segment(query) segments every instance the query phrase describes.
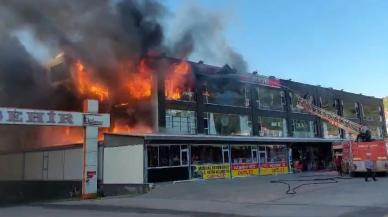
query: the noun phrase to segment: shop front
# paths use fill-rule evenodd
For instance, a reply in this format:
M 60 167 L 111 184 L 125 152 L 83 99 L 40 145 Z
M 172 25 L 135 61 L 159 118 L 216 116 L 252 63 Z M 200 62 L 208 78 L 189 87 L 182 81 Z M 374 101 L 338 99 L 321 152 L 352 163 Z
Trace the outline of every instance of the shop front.
M 149 144 L 147 147 L 147 155 L 148 163 L 147 167 L 148 181 L 153 182 L 173 181 L 195 179 L 219 179 L 249 176 L 266 175 L 289 173 L 288 154 L 288 148 L 286 144 L 270 144 L 266 145 L 256 144 L 190 144 L 180 145 L 158 144 Z
M 253 137 L 231 136 L 193 135 L 171 135 L 164 134 L 130 135 L 106 134 L 104 144 L 104 184 L 113 184 L 136 183 L 141 184 L 174 181 L 187 180 L 229 179 L 239 177 L 285 174 L 292 172 L 293 157 L 292 148 L 295 141 L 299 144 L 320 143 L 336 142 L 329 139 L 313 138 L 305 139 L 301 138 L 279 137 Z M 115 171 L 109 170 L 109 168 L 121 168 L 121 170 Z M 124 155 L 124 150 L 128 153 Z

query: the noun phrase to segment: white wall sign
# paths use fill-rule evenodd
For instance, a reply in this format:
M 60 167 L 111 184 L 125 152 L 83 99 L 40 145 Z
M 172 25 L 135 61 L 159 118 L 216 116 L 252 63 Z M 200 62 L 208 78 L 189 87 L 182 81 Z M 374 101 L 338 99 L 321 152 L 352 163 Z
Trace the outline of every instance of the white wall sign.
M 110 118 L 109 114 L 90 113 L 72 112 L 63 111 L 45 110 L 24 109 L 14 108 L 5 108 L 0 107 L 0 124 L 7 124 L 30 125 L 67 126 L 88 126 L 105 127 L 109 127 L 110 123 Z

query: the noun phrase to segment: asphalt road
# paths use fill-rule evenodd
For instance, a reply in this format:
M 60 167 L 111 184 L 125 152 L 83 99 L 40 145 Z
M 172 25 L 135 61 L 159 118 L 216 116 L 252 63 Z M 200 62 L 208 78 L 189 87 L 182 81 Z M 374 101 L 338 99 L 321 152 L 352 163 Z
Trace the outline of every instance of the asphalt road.
M 237 178 L 230 180 L 196 181 L 177 183 L 167 183 L 158 185 L 150 193 L 136 196 L 105 198 L 97 200 L 81 201 L 66 201 L 46 203 L 38 203 L 20 206 L 0 208 L 0 217 L 60 217 L 64 216 L 87 217 L 98 217 L 102 216 L 117 217 L 125 216 L 130 217 L 174 217 L 179 216 L 202 217 L 222 216 L 229 217 L 255 216 L 272 217 L 359 217 L 388 217 L 388 178 L 382 177 L 376 182 L 365 182 L 362 178 L 342 179 L 336 179 L 334 173 L 309 173 L 298 175 L 293 174 L 276 176 L 260 177 Z M 295 194 L 287 194 L 289 183 L 291 193 L 295 190 Z M 279 180 L 283 183 L 272 183 Z

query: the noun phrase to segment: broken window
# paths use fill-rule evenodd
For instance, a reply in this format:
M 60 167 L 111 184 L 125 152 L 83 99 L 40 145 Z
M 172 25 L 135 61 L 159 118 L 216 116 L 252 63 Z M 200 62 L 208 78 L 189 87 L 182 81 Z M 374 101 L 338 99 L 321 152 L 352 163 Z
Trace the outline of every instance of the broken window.
M 367 121 L 377 121 L 381 122 L 383 120 L 382 115 L 381 116 L 382 111 L 381 107 L 379 105 L 367 104 L 362 104 L 362 108 L 364 120 Z
M 297 102 L 299 97 L 303 97 L 301 95 L 296 93 L 291 93 L 290 91 L 289 95 L 291 103 L 290 107 L 292 112 L 296 112 L 305 113 L 305 111 L 302 111 L 304 110 L 298 107 L 297 106 Z M 314 103 L 314 99 L 313 96 L 308 96 L 307 99 L 312 105 Z
M 214 113 L 210 113 L 205 113 L 205 125 L 204 127 L 207 134 L 214 135 L 238 135 L 247 136 L 251 135 L 252 131 L 250 116 L 246 115 L 228 114 Z
M 281 89 L 264 87 L 259 87 L 257 88 L 258 98 L 257 102 L 259 110 L 260 109 L 267 110 L 273 110 L 284 111 L 285 101 L 285 97 L 284 93 Z
M 218 80 L 217 81 L 213 80 L 215 81 L 210 81 L 205 85 L 205 89 L 203 94 L 205 103 L 212 104 L 231 106 L 248 107 L 250 103 L 249 98 L 249 89 L 243 84 L 233 81 L 226 80 L 222 81 Z
M 356 119 L 358 118 L 358 104 L 355 102 L 349 101 L 345 101 L 344 99 L 343 104 L 343 115 L 345 118 Z

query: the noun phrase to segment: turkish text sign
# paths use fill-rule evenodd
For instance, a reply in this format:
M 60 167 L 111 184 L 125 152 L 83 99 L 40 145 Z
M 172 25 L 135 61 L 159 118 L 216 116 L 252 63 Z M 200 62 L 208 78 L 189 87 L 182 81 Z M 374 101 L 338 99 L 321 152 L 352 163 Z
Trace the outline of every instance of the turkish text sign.
M 108 114 L 93 113 L 71 112 L 64 111 L 44 110 L 27 109 L 11 108 L 4 108 L 0 107 L 0 124 L 33 125 L 61 126 L 87 126 L 106 127 L 110 127 L 110 115 Z

